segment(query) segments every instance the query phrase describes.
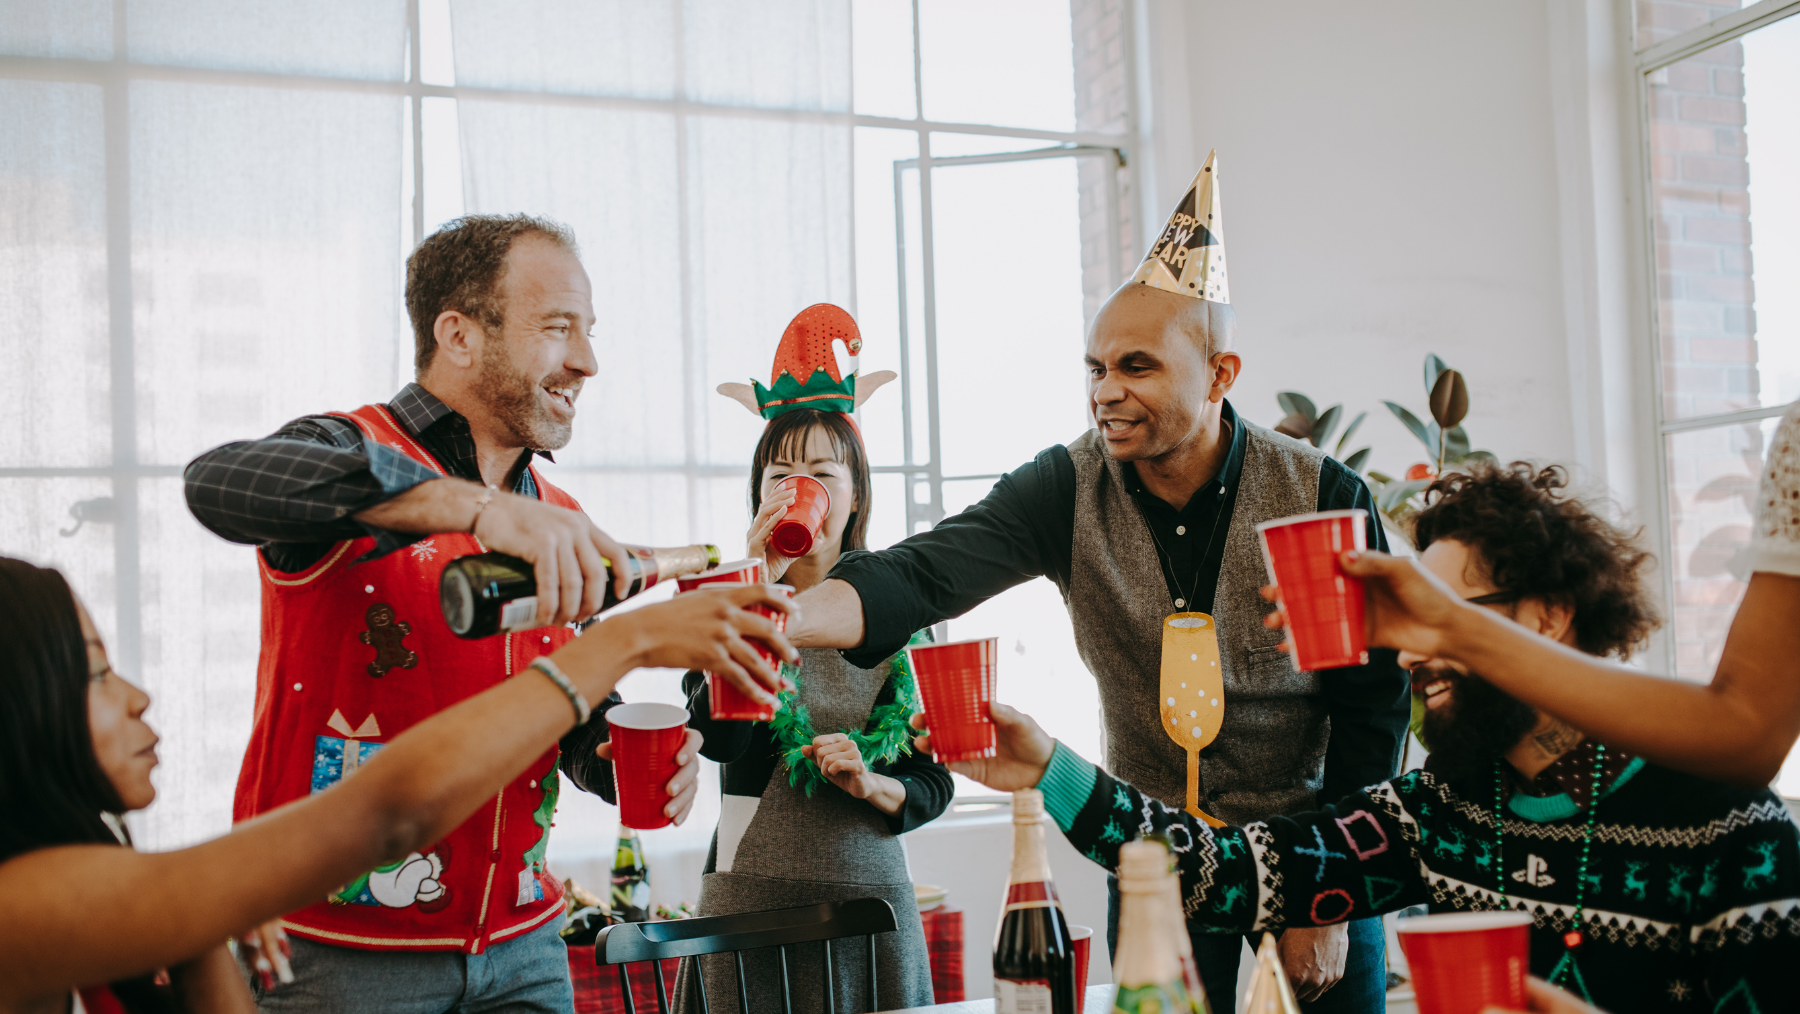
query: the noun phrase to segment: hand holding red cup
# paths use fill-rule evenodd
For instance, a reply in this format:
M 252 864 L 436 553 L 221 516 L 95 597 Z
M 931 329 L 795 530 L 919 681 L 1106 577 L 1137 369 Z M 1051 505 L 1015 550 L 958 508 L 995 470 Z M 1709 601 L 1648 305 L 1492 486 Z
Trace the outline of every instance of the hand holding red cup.
M 710 717 L 716 720 L 768 721 L 773 719 L 777 708 L 775 703 L 756 700 L 745 694 L 729 681 L 710 671 L 705 671 L 710 701 Z M 678 578 L 678 591 L 684 593 L 709 585 L 728 584 L 759 584 L 765 581 L 766 570 L 762 559 L 752 558 L 723 565 L 699 574 Z M 748 610 L 771 620 L 778 630 L 785 631 L 787 614 L 762 606 L 751 606 Z M 751 643 L 760 656 L 779 671 L 782 661 L 773 649 L 756 640 Z
M 930 727 L 930 743 L 934 758 L 941 762 L 962 761 L 996 757 L 997 747 L 996 729 L 989 715 L 997 679 L 998 638 L 988 638 L 938 645 L 924 645 L 906 648 L 909 665 L 916 680 Z
M 629 703 L 615 706 L 607 711 L 616 795 L 622 825 L 639 830 L 651 830 L 669 825 L 674 820 L 664 811 L 672 798 L 667 788 L 679 769 L 677 757 L 687 738 L 686 725 L 691 714 L 684 708 L 662 703 Z
M 1363 582 L 1342 570 L 1341 553 L 1366 549 L 1367 512 L 1357 509 L 1309 514 L 1273 520 L 1258 525 L 1271 581 L 1279 587 L 1296 668 L 1304 671 L 1366 664 L 1368 660 Z

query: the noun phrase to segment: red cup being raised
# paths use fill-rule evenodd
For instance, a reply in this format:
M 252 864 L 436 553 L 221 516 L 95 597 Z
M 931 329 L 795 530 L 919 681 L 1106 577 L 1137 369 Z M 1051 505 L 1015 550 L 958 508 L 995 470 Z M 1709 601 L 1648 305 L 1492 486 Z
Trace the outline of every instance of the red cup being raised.
M 989 713 L 995 690 L 997 661 L 997 637 L 935 645 L 924 645 L 906 648 L 909 664 L 918 684 L 927 720 L 934 759 L 943 762 L 995 757 L 997 748 L 996 730 Z
M 830 512 L 830 494 L 823 484 L 810 476 L 796 475 L 782 480 L 776 487 L 777 491 L 794 490 L 798 498 L 786 510 L 770 537 L 770 545 L 784 556 L 792 558 L 804 557 L 813 551 L 815 542 L 827 516 Z
M 776 707 L 746 695 L 727 679 L 708 670 L 705 674 L 709 690 L 710 716 L 715 720 L 769 721 L 774 718 Z M 685 593 L 710 584 L 745 585 L 763 583 L 765 572 L 763 562 L 759 557 L 722 565 L 702 573 L 678 578 L 678 591 Z M 748 611 L 771 619 L 779 630 L 785 631 L 786 614 L 763 606 L 752 606 Z M 782 661 L 773 649 L 759 642 L 751 641 L 759 655 L 778 671 Z
M 616 706 L 605 712 L 610 728 L 616 796 L 622 825 L 636 830 L 651 830 L 669 825 L 673 821 L 663 810 L 672 798 L 666 788 L 679 767 L 676 758 L 685 740 L 689 711 L 677 706 L 659 703 L 629 703 Z
M 1303 671 L 1367 664 L 1364 587 L 1361 581 L 1344 573 L 1338 558 L 1342 551 L 1366 549 L 1367 511 L 1354 509 L 1301 515 L 1264 522 L 1258 526 L 1271 581 L 1279 586 L 1287 618 L 1296 669 Z
M 1078 995 L 1084 996 L 1087 988 L 1093 929 L 1086 926 L 1070 925 L 1068 928 L 1072 942 L 1075 960 Z
M 1534 919 L 1529 913 L 1506 911 L 1439 914 L 1398 919 L 1395 928 L 1411 971 L 1419 1014 L 1477 1014 L 1490 1006 L 1519 1011 L 1527 1009 L 1525 982 L 1529 965 L 1530 930 Z

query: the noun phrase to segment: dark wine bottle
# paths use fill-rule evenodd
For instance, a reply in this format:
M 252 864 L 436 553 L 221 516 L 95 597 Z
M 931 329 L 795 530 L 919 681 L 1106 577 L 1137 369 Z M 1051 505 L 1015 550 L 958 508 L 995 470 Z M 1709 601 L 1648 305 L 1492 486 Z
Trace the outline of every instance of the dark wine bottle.
M 996 1014 L 1082 1014 L 1082 984 L 1076 982 L 1074 948 L 1050 872 L 1046 850 L 1042 794 L 1036 790 L 1023 790 L 1013 793 L 1014 844 L 1012 862 L 1003 911 L 996 934 L 993 963 Z
M 648 869 L 644 862 L 638 831 L 621 826 L 612 873 L 610 899 L 611 917 L 613 922 L 646 922 L 651 918 L 650 905 L 651 890 Z
M 531 563 L 497 551 L 460 557 L 446 565 L 440 580 L 440 601 L 445 620 L 454 634 L 467 639 L 478 639 L 504 632 L 516 632 L 537 628 L 537 583 Z M 707 543 L 681 547 L 659 548 L 628 546 L 629 555 L 624 562 L 632 581 L 625 598 L 633 597 L 663 581 L 707 570 L 719 563 L 719 548 Z M 621 601 L 608 580 L 601 609 L 609 609 Z M 614 561 L 607 560 L 608 576 L 613 574 Z

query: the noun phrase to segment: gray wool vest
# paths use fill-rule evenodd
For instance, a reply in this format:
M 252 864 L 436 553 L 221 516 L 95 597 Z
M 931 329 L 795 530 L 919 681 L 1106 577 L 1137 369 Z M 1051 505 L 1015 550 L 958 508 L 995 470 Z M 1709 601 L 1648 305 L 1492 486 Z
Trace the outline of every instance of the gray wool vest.
M 1256 525 L 1266 520 L 1316 511 L 1323 452 L 1244 421 L 1246 442 L 1241 477 L 1227 530 L 1212 614 L 1218 624 L 1225 711 L 1218 736 L 1200 758 L 1201 807 L 1217 818 L 1238 825 L 1315 808 L 1321 784 L 1330 723 L 1318 673 L 1297 671 L 1280 647 L 1282 635 L 1261 625 L 1271 607 L 1257 592 L 1268 581 Z M 1108 456 L 1096 431 L 1090 431 L 1068 446 L 1076 477 L 1071 575 L 1066 599 L 1080 656 L 1099 685 L 1107 770 L 1177 810 L 1186 805 L 1187 753 L 1161 729 L 1159 701 L 1163 621 L 1175 609 L 1146 520 L 1127 490 L 1120 464 Z

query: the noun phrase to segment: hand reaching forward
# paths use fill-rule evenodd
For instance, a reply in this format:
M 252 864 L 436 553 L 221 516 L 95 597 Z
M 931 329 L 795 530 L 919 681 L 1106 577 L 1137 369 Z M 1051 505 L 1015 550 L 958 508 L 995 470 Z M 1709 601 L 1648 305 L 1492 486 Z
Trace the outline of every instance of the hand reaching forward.
M 1367 604 L 1368 641 L 1371 646 L 1396 649 L 1431 657 L 1451 657 L 1445 650 L 1452 637 L 1451 628 L 1464 611 L 1470 609 L 1442 581 L 1410 560 L 1371 550 L 1340 553 L 1340 563 L 1348 574 L 1363 579 Z M 1277 630 L 1287 626 L 1286 610 L 1278 610 L 1264 618 L 1264 625 Z M 1265 586 L 1261 593 L 1267 601 L 1281 602 L 1278 586 Z
M 791 598 L 764 585 L 729 586 L 719 585 L 679 595 L 671 600 L 612 615 L 560 649 L 551 657 L 585 692 L 591 689 L 590 700 L 602 699 L 611 689 L 616 677 L 602 686 L 584 684 L 608 669 L 650 667 L 708 670 L 721 676 L 750 698 L 770 704 L 787 682 L 758 654 L 748 638 L 771 646 L 783 660 L 798 662 L 799 654 L 771 620 L 746 610 L 755 604 L 789 614 L 790 622 L 797 614 Z
M 994 758 L 947 762 L 949 769 L 999 791 L 1009 792 L 1036 787 L 1043 778 L 1056 743 L 1031 717 L 996 701 L 990 705 L 990 716 L 997 728 L 997 752 Z M 921 713 L 912 717 L 912 726 L 928 734 L 915 738 L 915 748 L 925 752 L 930 752 L 928 715 Z
M 1526 979 L 1527 1010 L 1533 1014 L 1605 1014 L 1605 1012 L 1584 1002 L 1573 994 L 1554 986 L 1532 975 Z M 1482 1014 L 1514 1014 L 1497 1007 L 1489 1006 Z

